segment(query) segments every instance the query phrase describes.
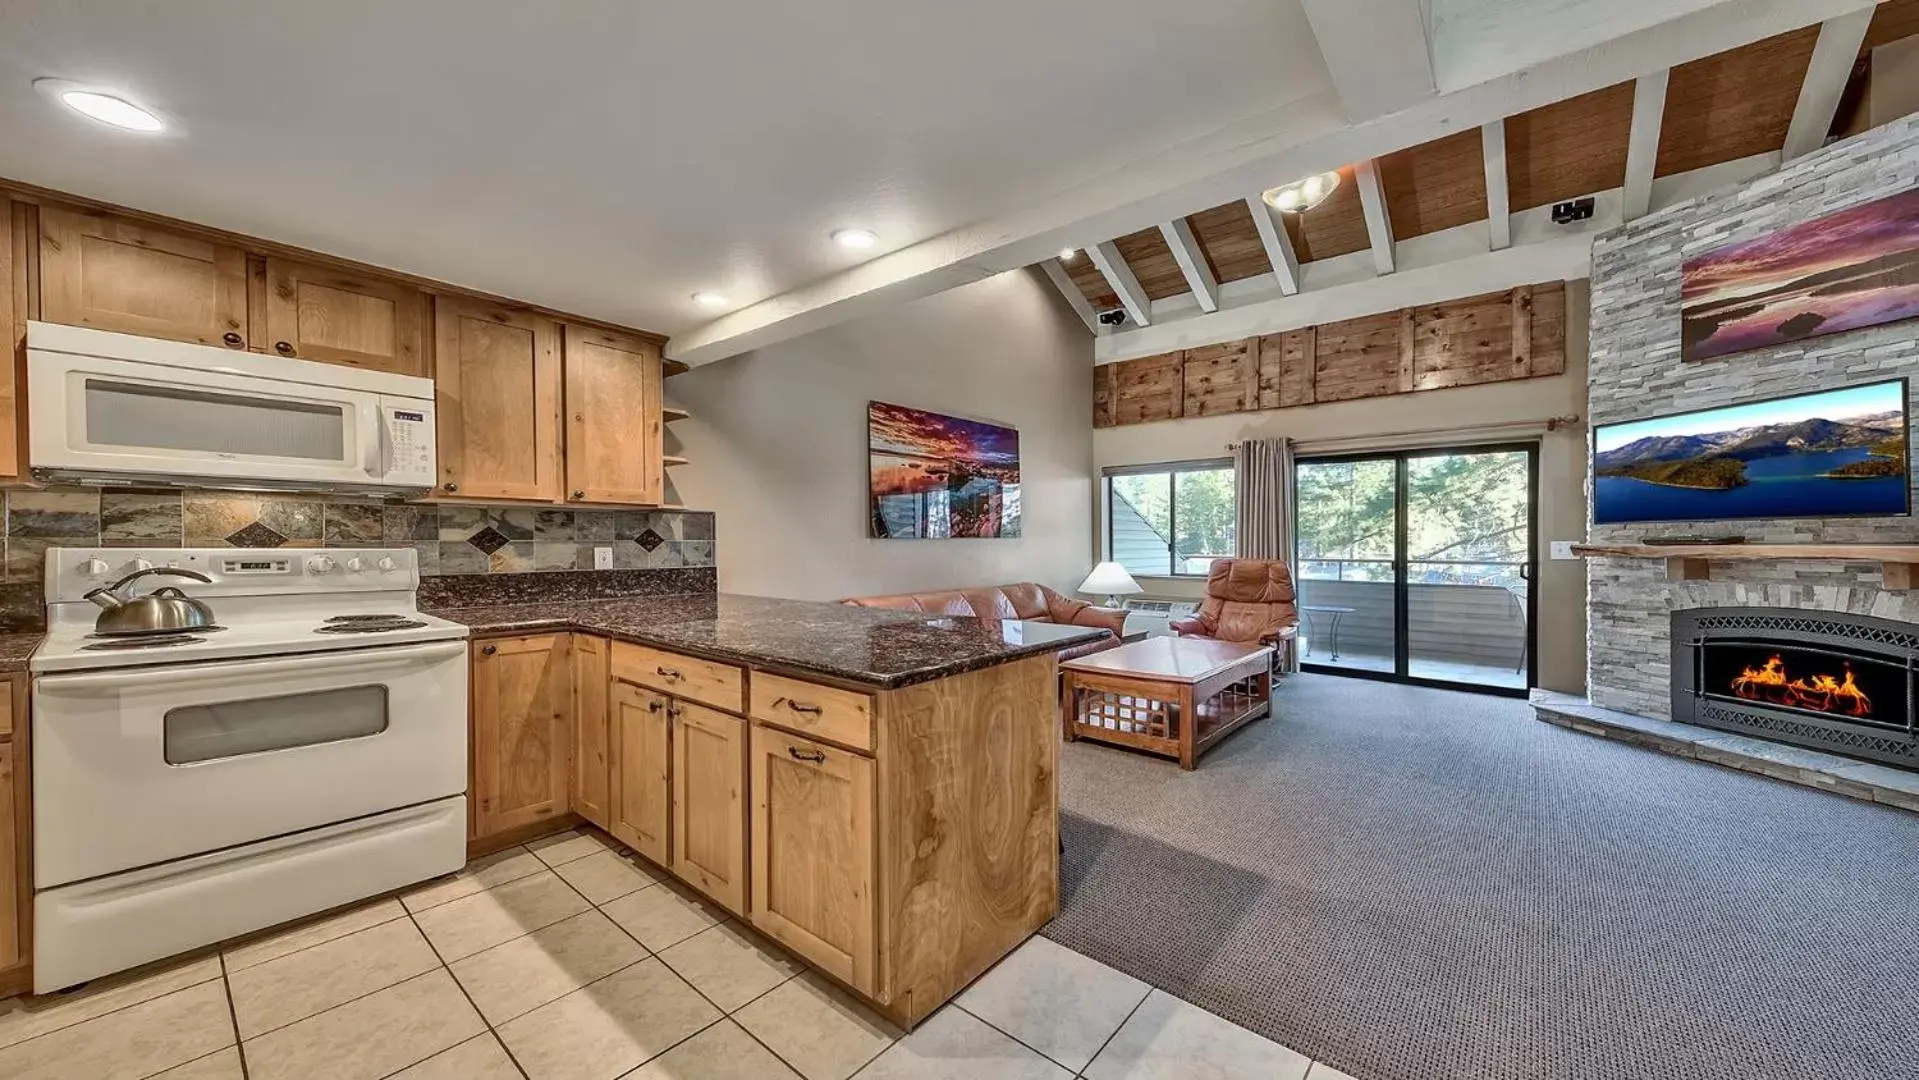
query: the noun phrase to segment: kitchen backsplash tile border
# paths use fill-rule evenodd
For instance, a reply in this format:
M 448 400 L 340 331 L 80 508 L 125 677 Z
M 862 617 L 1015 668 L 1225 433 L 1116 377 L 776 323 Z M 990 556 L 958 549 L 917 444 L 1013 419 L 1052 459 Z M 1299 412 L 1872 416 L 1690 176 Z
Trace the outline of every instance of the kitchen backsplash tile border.
M 716 565 L 714 515 L 704 511 L 449 506 L 436 504 L 399 504 L 373 500 L 217 491 L 25 488 L 5 492 L 4 582 L 40 582 L 49 547 L 233 547 L 237 548 L 412 547 L 418 554 L 423 575 L 512 574 L 594 569 L 594 547 L 612 547 L 614 568 L 622 570 L 708 568 Z

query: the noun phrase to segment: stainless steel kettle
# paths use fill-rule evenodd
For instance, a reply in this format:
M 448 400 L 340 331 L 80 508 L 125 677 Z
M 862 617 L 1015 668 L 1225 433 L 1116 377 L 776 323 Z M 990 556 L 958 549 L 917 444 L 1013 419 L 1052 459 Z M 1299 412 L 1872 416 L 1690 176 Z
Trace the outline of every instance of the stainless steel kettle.
M 173 575 L 211 584 L 212 579 L 196 571 L 173 567 L 150 567 L 130 573 L 110 585 L 88 591 L 84 597 L 103 609 L 96 618 L 95 633 L 102 636 L 127 636 L 210 629 L 216 626 L 213 611 L 206 603 L 188 596 L 176 587 L 166 586 L 140 597 L 128 597 L 123 590 L 137 580 L 148 575 Z

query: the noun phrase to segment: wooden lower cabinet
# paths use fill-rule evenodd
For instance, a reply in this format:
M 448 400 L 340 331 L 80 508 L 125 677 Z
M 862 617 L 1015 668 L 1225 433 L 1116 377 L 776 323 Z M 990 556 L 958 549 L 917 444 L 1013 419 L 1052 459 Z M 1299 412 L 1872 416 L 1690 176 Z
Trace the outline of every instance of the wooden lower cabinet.
M 545 819 L 569 813 L 572 785 L 570 748 L 573 720 L 568 633 L 485 640 L 473 644 L 471 699 L 473 840 L 536 824 Z
M 25 674 L 0 677 L 0 998 L 24 991 L 30 984 L 31 926 L 31 840 L 28 771 L 30 767 L 28 715 L 28 678 Z
M 612 765 L 609 694 L 611 689 L 609 670 L 609 644 L 605 639 L 578 633 L 572 637 L 572 681 L 574 722 L 573 751 L 572 810 L 590 823 L 611 831 L 613 774 Z
M 611 818 L 607 829 L 614 837 L 662 867 L 669 864 L 668 697 L 617 678 L 610 683 L 609 704 L 610 729 Z
M 879 997 L 875 976 L 876 909 L 874 899 L 874 760 L 865 756 L 755 723 L 751 735 L 751 814 L 752 896 L 750 919 L 754 926 L 861 993 Z
M 737 914 L 746 913 L 746 828 L 745 824 L 746 744 L 745 720 L 695 704 L 675 701 L 670 710 L 672 806 L 672 842 L 669 867 L 674 874 Z

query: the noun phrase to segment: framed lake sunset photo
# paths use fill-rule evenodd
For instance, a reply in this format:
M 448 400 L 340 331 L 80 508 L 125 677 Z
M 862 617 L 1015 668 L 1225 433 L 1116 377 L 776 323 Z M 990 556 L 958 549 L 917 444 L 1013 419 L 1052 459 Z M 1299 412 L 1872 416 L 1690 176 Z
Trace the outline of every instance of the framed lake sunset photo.
M 1801 223 L 1773 234 L 1721 248 L 1685 262 L 1682 271 L 1682 351 L 1684 360 L 1693 361 L 1919 317 L 1919 188 Z
M 873 401 L 869 405 L 869 508 L 871 537 L 887 539 L 1005 538 L 1021 535 L 1019 434 L 1015 428 Z
M 1594 427 L 1593 518 L 1595 524 L 1742 519 L 1904 515 L 1910 512 L 1906 380 L 1900 379 L 1649 419 Z

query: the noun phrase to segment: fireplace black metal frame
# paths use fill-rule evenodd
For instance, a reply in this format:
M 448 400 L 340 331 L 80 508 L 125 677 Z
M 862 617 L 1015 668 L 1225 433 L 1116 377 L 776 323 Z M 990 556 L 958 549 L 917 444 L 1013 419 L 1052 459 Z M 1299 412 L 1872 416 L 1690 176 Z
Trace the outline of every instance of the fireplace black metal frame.
M 1909 768 L 1919 768 L 1919 731 L 1914 728 L 1919 710 L 1919 625 L 1860 615 L 1790 609 L 1733 607 L 1688 609 L 1672 612 L 1671 714 L 1673 720 Z M 1859 653 L 1906 669 L 1908 711 L 1902 723 L 1864 722 L 1714 693 L 1700 685 L 1707 642 L 1751 642 L 1763 635 L 1764 641 L 1830 653 L 1839 641 Z

